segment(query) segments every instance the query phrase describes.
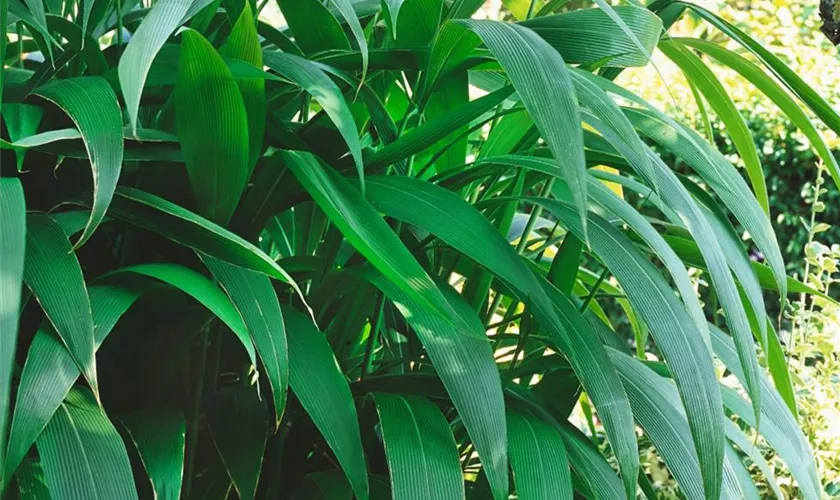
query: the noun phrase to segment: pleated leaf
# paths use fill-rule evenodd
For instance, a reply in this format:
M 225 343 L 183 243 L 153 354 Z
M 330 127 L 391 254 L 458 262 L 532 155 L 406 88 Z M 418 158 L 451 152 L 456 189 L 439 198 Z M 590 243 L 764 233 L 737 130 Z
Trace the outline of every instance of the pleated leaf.
M 67 236 L 59 225 L 47 215 L 37 214 L 27 215 L 26 253 L 23 277 L 27 285 L 33 293 L 64 344 L 89 383 L 96 390 L 96 371 L 94 355 L 94 328 L 89 297 L 80 265 Z
M 162 0 L 154 3 L 133 35 L 120 58 L 118 69 L 120 85 L 126 105 L 126 109 L 130 128 L 133 136 L 137 134 L 137 125 L 140 100 L 149 71 L 156 56 L 167 40 L 184 21 L 189 8 L 194 0 Z
M 11 385 L 17 341 L 18 316 L 20 308 L 21 292 L 23 280 L 26 237 L 26 209 L 24 195 L 20 182 L 15 178 L 5 177 L 0 179 L 0 463 L 6 464 L 6 432 L 10 406 Z M 5 467 L 0 469 L 0 490 L 4 490 L 6 483 Z
M 583 140 L 576 94 L 566 64 L 560 54 L 530 29 L 501 22 L 468 20 L 459 22 L 477 34 L 498 60 L 523 102 L 552 153 L 563 176 L 571 188 L 580 213 L 584 237 L 586 242 L 586 164 L 583 152 Z
M 390 474 L 392 497 L 396 499 L 464 499 L 464 482 L 461 470 L 457 447 L 448 423 L 436 405 L 421 396 L 384 393 L 375 393 L 374 398 L 380 421 L 382 437 Z
M 573 497 L 572 483 L 566 449 L 561 435 L 555 428 L 532 416 L 522 413 L 508 412 L 509 451 L 517 498 L 524 500 L 568 499 Z
M 108 82 L 103 77 L 78 77 L 56 81 L 36 89 L 34 94 L 54 103 L 70 117 L 81 134 L 91 166 L 93 181 L 93 202 L 89 220 L 84 231 L 73 247 L 78 248 L 88 240 L 104 217 L 111 201 L 120 175 L 123 158 L 122 116 L 119 103 L 115 94 Z
M 369 260 L 396 289 L 437 323 L 437 328 L 447 328 L 454 338 L 473 329 L 454 309 L 434 282 L 401 242 L 397 236 L 364 197 L 343 178 L 323 166 L 311 155 L 294 152 L 282 152 L 285 162 L 317 203 L 355 249 Z M 482 370 L 476 374 L 481 385 L 471 384 L 462 377 L 444 378 L 455 405 L 462 417 L 488 474 L 495 495 L 500 497 L 507 492 L 507 465 L 503 405 L 500 383 L 487 340 L 480 334 L 483 343 L 472 343 L 470 350 L 460 351 L 451 362 L 476 364 Z M 479 390 L 487 397 L 479 404 L 473 398 Z
M 28 352 L 19 383 L 14 414 L 12 419 L 7 458 L 4 467 L 7 477 L 12 475 L 81 374 L 74 360 L 52 328 L 46 326 L 37 331 Z M 93 314 L 95 342 L 97 347 L 103 342 L 119 319 L 147 288 L 133 284 L 122 283 L 118 285 L 98 285 L 90 287 L 89 292 Z
M 249 148 L 248 119 L 242 95 L 226 63 L 213 46 L 200 34 L 192 29 L 182 32 L 182 44 L 178 69 L 178 79 L 175 89 L 175 111 L 178 134 L 193 193 L 201 213 L 211 220 L 222 225 L 227 224 L 238 203 L 249 176 Z
M 234 387 L 221 389 L 212 398 L 207 412 L 211 436 L 239 497 L 244 500 L 253 500 L 259 479 L 268 431 L 267 412 L 264 404 L 258 397 L 255 387 L 240 384 Z
M 295 40 L 296 45 L 306 54 L 314 53 L 334 49 L 350 49 L 349 41 L 340 24 L 325 5 L 319 0 L 278 0 L 279 7 L 290 28 Z
M 363 500 L 368 498 L 369 485 L 364 452 L 362 446 L 357 413 L 349 386 L 324 335 L 316 329 L 310 318 L 289 307 L 284 307 L 283 312 L 286 322 L 289 347 L 290 374 L 290 385 L 298 399 L 336 456 L 356 496 Z
M 261 360 L 271 387 L 275 411 L 274 426 L 278 428 L 285 408 L 289 366 L 288 351 L 284 322 L 278 299 L 268 277 L 257 272 L 242 268 L 208 256 L 202 256 L 203 261 L 228 295 L 231 301 L 237 309 L 248 331 Z
M 166 410 L 144 410 L 119 417 L 120 421 L 127 430 L 131 440 L 137 449 L 141 460 L 151 482 L 155 500 L 176 500 L 180 499 L 184 467 L 186 423 L 183 415 L 180 411 Z
M 130 462 L 125 446 L 120 435 L 90 392 L 82 388 L 76 388 L 69 393 L 37 441 L 38 450 L 52 498 L 56 499 L 103 500 L 122 499 L 129 500 L 138 498 Z

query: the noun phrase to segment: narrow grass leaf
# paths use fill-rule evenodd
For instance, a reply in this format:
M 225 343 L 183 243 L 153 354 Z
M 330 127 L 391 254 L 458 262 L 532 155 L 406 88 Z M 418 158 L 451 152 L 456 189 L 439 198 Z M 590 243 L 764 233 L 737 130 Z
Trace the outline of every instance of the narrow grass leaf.
M 436 405 L 421 396 L 384 393 L 375 393 L 374 398 L 381 425 L 382 437 L 389 469 L 393 499 L 449 499 L 456 500 L 465 498 L 463 479 L 457 447 L 448 423 Z
M 336 456 L 356 496 L 361 500 L 368 500 L 369 485 L 357 414 L 350 388 L 324 335 L 316 329 L 310 318 L 290 307 L 283 307 L 283 314 L 286 321 L 289 347 L 290 386 L 306 411 Z
M 116 95 L 106 80 L 101 77 L 77 77 L 57 81 L 35 89 L 35 94 L 57 105 L 69 116 L 81 133 L 91 166 L 93 181 L 93 203 L 89 221 L 73 248 L 78 248 L 90 237 L 104 217 L 110 203 L 120 175 L 123 158 L 122 115 Z

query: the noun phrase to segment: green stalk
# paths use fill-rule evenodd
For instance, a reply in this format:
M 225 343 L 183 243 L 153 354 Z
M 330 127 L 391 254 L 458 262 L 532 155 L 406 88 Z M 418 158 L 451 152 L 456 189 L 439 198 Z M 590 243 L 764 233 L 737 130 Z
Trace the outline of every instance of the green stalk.
M 188 447 L 185 468 L 184 483 L 184 498 L 189 498 L 191 493 L 195 469 L 196 454 L 198 446 L 198 424 L 200 417 L 204 389 L 206 365 L 208 356 L 209 330 L 212 320 L 209 320 L 202 328 L 201 351 L 199 361 L 198 378 L 196 382 L 192 412 L 189 422 L 189 427 L 187 439 Z

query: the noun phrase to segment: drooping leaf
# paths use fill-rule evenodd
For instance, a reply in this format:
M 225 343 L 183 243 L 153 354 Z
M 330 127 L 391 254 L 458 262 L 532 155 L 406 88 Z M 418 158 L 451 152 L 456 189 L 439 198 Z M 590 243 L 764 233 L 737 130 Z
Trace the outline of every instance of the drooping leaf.
M 393 499 L 464 499 L 464 484 L 457 451 L 457 447 L 448 424 L 438 408 L 433 403 L 419 396 L 384 393 L 376 393 L 374 397 L 382 429 L 382 439 L 387 458 L 391 481 Z
M 367 499 L 369 486 L 356 409 L 347 381 L 344 377 L 329 345 L 321 332 L 317 331 L 311 319 L 292 308 L 284 307 L 283 314 L 286 321 L 289 347 L 289 372 L 291 388 L 335 455 L 349 481 L 356 496 L 361 499 Z
M 182 45 L 178 70 L 178 82 L 175 88 L 175 110 L 178 133 L 192 188 L 198 207 L 207 218 L 222 225 L 227 224 L 245 187 L 249 174 L 249 154 L 248 119 L 242 95 L 225 62 L 210 42 L 193 29 L 182 32 Z
M 35 334 L 21 375 L 11 427 L 7 456 L 4 467 L 7 477 L 12 475 L 64 399 L 80 375 L 80 370 L 60 339 L 50 327 L 46 325 Z M 90 287 L 89 292 L 92 310 L 96 347 L 101 344 L 127 309 L 138 299 L 147 288 L 134 283 L 121 283 L 117 285 L 99 285 Z
M 97 389 L 94 353 L 94 329 L 88 292 L 79 262 L 71 247 L 67 236 L 59 225 L 47 215 L 37 214 L 29 214 L 27 218 L 26 253 L 23 277 L 26 284 L 30 288 L 61 339 L 92 388 Z
M 26 209 L 24 195 L 20 182 L 16 178 L 0 177 L 0 463 L 5 463 L 6 447 L 6 432 L 10 406 L 11 387 L 18 333 L 18 314 L 20 307 L 22 285 L 23 281 L 26 235 Z M 5 467 L 0 470 L 0 490 L 4 490 L 6 483 Z
M 523 500 L 538 499 L 564 499 L 573 497 L 571 478 L 568 459 L 562 437 L 556 429 L 540 420 L 529 415 L 515 412 L 508 412 L 508 431 L 510 438 L 510 457 L 517 497 Z
M 120 421 L 125 427 L 140 456 L 142 462 L 151 482 L 156 500 L 176 500 L 181 497 L 185 451 L 185 443 L 186 423 L 183 415 L 180 411 L 164 410 L 143 410 L 119 417 Z
M 103 410 L 90 392 L 81 387 L 70 391 L 38 439 L 37 446 L 52 497 L 58 499 L 124 499 L 129 500 L 138 498 L 128 454 L 121 437 Z
M 129 124 L 132 134 L 136 135 L 140 100 L 148 73 L 156 56 L 166 41 L 185 20 L 186 13 L 194 0 L 161 0 L 153 5 L 133 35 L 119 60 L 119 80 L 126 106 Z
M 265 406 L 258 398 L 256 388 L 240 384 L 234 387 L 221 389 L 213 395 L 208 412 L 210 433 L 227 471 L 240 498 L 250 500 L 254 498 L 260 474 L 268 430 L 267 413 Z
M 205 255 L 202 259 L 225 290 L 239 313 L 250 335 L 261 360 L 271 387 L 275 411 L 275 429 L 279 424 L 284 412 L 288 382 L 288 350 L 284 323 L 278 299 L 268 277 L 257 272 L 242 268 Z
M 73 248 L 78 248 L 88 240 L 104 217 L 111 201 L 121 172 L 123 157 L 122 116 L 116 95 L 106 80 L 101 77 L 79 77 L 61 80 L 36 88 L 35 94 L 57 105 L 71 118 L 81 134 L 90 162 L 93 179 L 93 203 L 89 221 Z

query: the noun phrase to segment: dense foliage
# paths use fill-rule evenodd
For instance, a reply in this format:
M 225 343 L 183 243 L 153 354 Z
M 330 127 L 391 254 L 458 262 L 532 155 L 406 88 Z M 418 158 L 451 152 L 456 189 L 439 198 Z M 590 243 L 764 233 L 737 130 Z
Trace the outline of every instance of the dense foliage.
M 802 132 L 839 186 L 840 169 L 800 102 L 833 130 L 840 130 L 840 115 L 780 60 L 739 29 L 697 5 L 665 0 L 647 6 L 564 6 L 564 1 L 532 2 L 516 23 L 469 19 L 482 2 L 467 0 L 279 0 L 288 28 L 259 20 L 260 5 L 241 0 L 75 1 L 11 0 L 3 3 L 3 176 L 0 180 L 0 471 L 4 498 L 464 498 L 541 498 L 657 496 L 640 463 L 639 446 L 651 444 L 668 469 L 686 498 L 759 498 L 747 467 L 759 467 L 774 495 L 782 492 L 750 432 L 784 461 L 802 498 L 818 499 L 824 488 L 803 430 L 785 357 L 763 294 L 824 294 L 788 276 L 770 218 L 768 188 L 748 126 L 705 60 L 710 57 L 740 73 L 779 107 Z M 730 160 L 697 133 L 614 81 L 624 68 L 647 65 L 658 50 L 678 66 L 720 119 L 745 166 L 747 183 Z M 755 63 L 707 39 L 668 37 L 667 29 L 689 11 L 752 53 Z M 578 403 L 604 433 L 587 436 L 568 421 Z M 686 266 L 703 271 L 714 299 L 700 302 Z M 629 335 L 613 327 L 603 309 L 617 303 L 633 327 Z M 684 161 L 697 177 L 679 174 L 646 141 Z M 747 233 L 764 262 L 753 262 L 732 221 Z M 741 386 L 721 384 L 720 364 Z M 623 197 L 644 197 L 644 215 Z M 44 60 L 18 58 L 36 50 Z

